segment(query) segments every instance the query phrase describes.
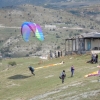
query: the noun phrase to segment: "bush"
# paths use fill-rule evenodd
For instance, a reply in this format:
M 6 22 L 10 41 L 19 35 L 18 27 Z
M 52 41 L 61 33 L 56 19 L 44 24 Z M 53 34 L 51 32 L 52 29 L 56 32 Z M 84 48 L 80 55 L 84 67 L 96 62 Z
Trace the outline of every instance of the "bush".
M 57 49 L 60 49 L 60 46 L 57 46 Z
M 14 61 L 7 63 L 12 66 L 16 65 L 16 62 Z
M 29 54 L 26 54 L 26 57 L 29 57 Z

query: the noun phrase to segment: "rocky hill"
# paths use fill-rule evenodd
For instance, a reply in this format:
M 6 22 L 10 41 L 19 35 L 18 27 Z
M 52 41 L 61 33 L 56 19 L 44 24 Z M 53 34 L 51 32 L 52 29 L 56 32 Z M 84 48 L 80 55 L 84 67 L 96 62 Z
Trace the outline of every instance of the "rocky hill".
M 65 38 L 75 36 L 84 32 L 99 31 L 100 31 L 100 24 L 98 19 L 100 14 L 100 4 L 96 5 L 84 7 L 79 8 L 81 9 L 76 8 L 68 9 L 54 9 L 46 8 L 39 6 L 35 6 L 27 4 L 24 4 L 22 5 L 10 7 L 4 7 L 0 9 L 0 49 L 3 56 L 7 56 L 16 57 L 22 56 L 41 55 L 48 55 L 51 49 L 53 51 L 57 50 L 61 50 L 64 51 L 65 44 L 64 46 L 65 41 L 64 40 Z M 31 34 L 30 40 L 28 43 L 24 41 L 23 41 L 20 30 L 21 28 L 22 23 L 26 21 L 29 21 L 37 23 L 41 25 L 45 37 L 45 41 L 41 42 L 37 40 L 34 36 L 34 34 Z

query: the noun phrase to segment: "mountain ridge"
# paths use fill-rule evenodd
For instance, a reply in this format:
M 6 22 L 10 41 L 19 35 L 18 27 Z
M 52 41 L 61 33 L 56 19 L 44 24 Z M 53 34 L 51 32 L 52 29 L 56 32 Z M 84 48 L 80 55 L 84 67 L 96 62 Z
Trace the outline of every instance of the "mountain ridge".
M 72 4 L 74 3 L 78 4 L 76 3 L 82 3 L 78 5 L 84 6 L 87 5 L 89 3 L 93 3 L 91 2 L 96 3 L 97 2 L 98 3 L 99 2 L 100 4 L 100 0 L 94 0 L 96 1 L 92 0 L 39 0 L 41 1 L 35 0 L 15 0 L 17 1 L 13 0 L 1 0 L 0 5 L 0 7 L 10 7 L 24 4 L 30 4 L 34 5 L 47 7 L 48 6 L 54 7 L 55 6 L 58 8 L 60 8 L 56 6 L 58 5 L 59 6 L 59 4 L 63 4 L 64 8 L 67 4 L 67 6 L 70 5 L 71 2 Z M 84 5 L 84 3 L 88 3 L 86 4 Z

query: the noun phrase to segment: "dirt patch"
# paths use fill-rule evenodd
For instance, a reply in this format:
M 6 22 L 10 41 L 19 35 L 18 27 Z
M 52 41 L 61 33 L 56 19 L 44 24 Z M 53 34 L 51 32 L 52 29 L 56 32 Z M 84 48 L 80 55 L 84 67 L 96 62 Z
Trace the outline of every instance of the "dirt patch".
M 73 86 L 74 87 L 82 85 L 83 87 L 82 83 L 83 84 L 82 82 L 75 82 L 70 85 L 65 85 L 59 88 L 60 89 L 56 89 L 53 91 L 49 92 L 33 97 L 35 98 L 29 99 L 32 100 L 60 100 L 58 99 L 63 98 L 63 100 L 79 100 L 88 98 L 94 96 L 98 95 L 98 92 L 100 95 L 100 88 L 99 90 L 95 90 L 81 93 L 80 92 L 77 96 L 76 92 L 78 91 L 74 91 L 70 92 L 55 96 L 50 97 L 50 95 L 53 95 L 63 91 L 63 90 L 67 90 L 65 89 L 69 88 Z M 93 80 L 95 81 L 90 81 L 93 82 L 97 82 L 97 80 Z
M 55 75 L 50 75 L 44 78 L 49 78 L 54 76 Z
M 58 89 L 54 90 L 54 91 L 43 94 L 36 96 L 33 98 L 29 100 L 38 100 L 48 97 L 50 95 L 58 93 L 64 90 L 65 89 L 66 89 L 71 86 L 76 86 L 81 84 L 83 82 L 78 83 L 80 82 L 69 85 L 61 87 Z M 45 100 L 53 100 L 49 98 L 47 99 Z

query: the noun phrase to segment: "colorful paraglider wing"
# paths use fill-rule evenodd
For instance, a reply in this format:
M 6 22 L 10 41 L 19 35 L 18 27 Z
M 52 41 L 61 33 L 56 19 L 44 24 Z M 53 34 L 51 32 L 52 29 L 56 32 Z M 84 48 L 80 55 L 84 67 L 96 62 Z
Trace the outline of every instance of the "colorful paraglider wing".
M 93 72 L 89 74 L 85 75 L 85 77 L 96 76 L 98 76 L 100 72 L 98 71 L 94 71 L 96 72 Z
M 29 40 L 31 32 L 35 33 L 36 29 L 35 24 L 30 22 L 26 22 L 22 24 L 21 29 L 21 33 L 23 38 L 27 43 Z
M 44 40 L 44 36 L 41 28 L 40 25 L 36 24 L 36 28 L 35 35 L 40 41 L 43 41 Z

